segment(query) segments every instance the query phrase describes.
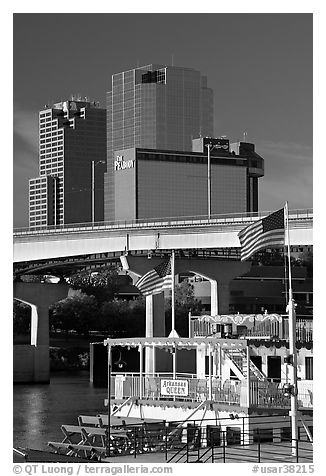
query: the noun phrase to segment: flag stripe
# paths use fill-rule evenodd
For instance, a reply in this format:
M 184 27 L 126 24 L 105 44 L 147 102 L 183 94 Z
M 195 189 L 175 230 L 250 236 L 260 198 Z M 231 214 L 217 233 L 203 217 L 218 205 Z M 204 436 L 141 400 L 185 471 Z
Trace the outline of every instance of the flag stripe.
M 242 261 L 247 259 L 259 250 L 266 248 L 280 246 L 284 246 L 284 209 L 281 209 L 262 219 L 257 221 L 243 229 L 238 234 L 241 246 L 241 259 Z
M 172 286 L 171 264 L 170 259 L 160 264 L 153 269 L 144 274 L 137 282 L 136 285 L 141 292 L 145 295 L 157 294 L 161 293 L 164 289 L 171 288 Z
M 284 244 L 284 231 L 282 230 L 278 231 L 277 230 L 266 233 L 261 238 L 257 237 L 249 242 L 246 243 L 242 248 L 242 252 L 247 252 L 254 248 L 258 245 L 262 244 L 264 246 L 265 244 L 267 248 L 269 244 L 273 244 L 275 241 L 275 244 Z

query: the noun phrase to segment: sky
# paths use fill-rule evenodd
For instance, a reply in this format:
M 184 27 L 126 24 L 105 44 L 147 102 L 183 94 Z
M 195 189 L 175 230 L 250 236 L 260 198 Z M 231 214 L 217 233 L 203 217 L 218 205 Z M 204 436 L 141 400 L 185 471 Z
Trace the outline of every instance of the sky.
M 259 210 L 264 211 L 279 209 L 288 199 L 290 209 L 312 208 L 313 202 L 313 15 L 308 13 L 63 13 L 15 13 L 13 24 L 13 227 L 28 227 L 28 179 L 38 176 L 38 112 L 45 105 L 79 94 L 100 102 L 105 108 L 105 94 L 111 87 L 111 74 L 152 63 L 169 64 L 197 69 L 208 78 L 208 86 L 214 90 L 214 136 L 226 135 L 232 141 L 242 140 L 245 131 L 248 141 L 255 143 L 257 152 L 265 159 L 265 177 L 259 180 Z

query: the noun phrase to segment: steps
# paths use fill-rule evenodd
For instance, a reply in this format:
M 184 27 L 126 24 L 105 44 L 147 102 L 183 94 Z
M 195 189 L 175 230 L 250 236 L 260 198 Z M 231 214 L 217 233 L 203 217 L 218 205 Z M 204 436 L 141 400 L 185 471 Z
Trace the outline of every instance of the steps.
M 241 380 L 247 380 L 247 355 L 245 350 L 239 349 L 229 349 L 224 351 L 224 353 L 227 358 L 229 358 L 231 364 L 230 366 L 237 377 Z M 255 379 L 261 381 L 267 381 L 267 377 L 258 369 L 254 363 L 250 360 L 249 366 L 250 372 L 250 379 Z

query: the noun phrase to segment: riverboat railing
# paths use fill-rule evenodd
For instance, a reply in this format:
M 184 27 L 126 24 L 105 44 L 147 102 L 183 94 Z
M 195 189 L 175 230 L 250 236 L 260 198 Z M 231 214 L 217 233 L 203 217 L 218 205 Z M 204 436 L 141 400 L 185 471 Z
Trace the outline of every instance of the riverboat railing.
M 289 330 L 288 315 L 281 315 L 281 321 L 274 320 L 274 321 L 267 320 L 263 322 L 258 322 L 253 326 L 249 328 L 244 325 L 236 326 L 229 324 L 219 324 L 198 319 L 198 316 L 191 316 L 189 320 L 189 337 L 207 337 L 209 336 L 224 337 L 225 335 L 238 337 L 240 336 L 247 339 L 254 338 L 266 339 L 277 338 L 283 340 L 287 340 L 289 337 Z M 296 318 L 296 338 L 297 342 L 306 343 L 311 343 L 313 340 L 313 321 L 311 316 L 304 316 Z
M 158 401 L 170 400 L 182 402 L 201 402 L 207 400 L 231 406 L 248 406 L 252 407 L 285 409 L 290 408 L 290 398 L 284 393 L 284 383 L 253 380 L 249 382 L 250 393 L 248 401 L 248 389 L 246 380 L 223 380 L 213 376 L 210 381 L 209 377 L 199 378 L 192 374 L 177 373 L 174 380 L 172 374 L 166 373 L 140 376 L 136 373 L 116 373 L 111 375 L 111 399 L 122 400 L 132 397 L 144 400 L 151 400 Z M 313 408 L 313 381 L 298 381 L 298 408 Z M 187 390 L 179 393 L 162 392 L 162 381 L 175 383 L 176 381 Z

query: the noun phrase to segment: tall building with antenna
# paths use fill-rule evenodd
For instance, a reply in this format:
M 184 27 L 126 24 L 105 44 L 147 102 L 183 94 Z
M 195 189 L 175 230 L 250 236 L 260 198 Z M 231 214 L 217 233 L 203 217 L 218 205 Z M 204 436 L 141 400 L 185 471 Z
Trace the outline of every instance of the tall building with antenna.
M 213 136 L 213 90 L 207 87 L 207 78 L 198 71 L 188 68 L 152 64 L 112 75 L 111 90 L 107 94 L 107 172 L 104 177 L 104 214 L 105 220 L 115 220 L 115 186 L 114 151 L 138 147 L 154 149 L 188 151 L 192 151 L 192 139 L 198 137 Z
M 44 226 L 83 222 L 103 220 L 103 175 L 105 170 L 106 152 L 106 110 L 98 106 L 100 104 L 78 97 L 56 103 L 51 106 L 47 106 L 39 112 L 39 176 L 29 180 L 29 226 L 36 229 Z

